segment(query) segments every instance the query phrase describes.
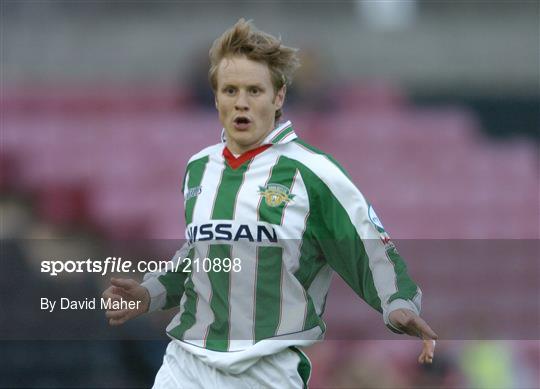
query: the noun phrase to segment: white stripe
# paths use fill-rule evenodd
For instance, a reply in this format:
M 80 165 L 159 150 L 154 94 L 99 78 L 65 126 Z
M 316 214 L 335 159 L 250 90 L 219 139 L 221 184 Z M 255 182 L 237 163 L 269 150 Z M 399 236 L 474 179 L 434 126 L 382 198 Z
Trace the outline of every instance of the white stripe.
M 236 217 L 236 213 L 237 209 L 239 209 L 238 205 L 240 190 L 241 192 L 242 188 L 246 182 L 247 178 L 247 174 L 250 170 L 250 168 L 253 162 L 253 158 L 251 161 L 247 162 L 246 170 L 242 175 L 242 180 L 239 187 L 235 197 L 233 207 L 232 218 L 234 221 Z
M 302 240 L 298 237 L 302 237 L 306 227 L 307 215 L 309 211 L 309 200 L 305 184 L 298 170 L 296 170 L 290 193 L 295 195 L 293 199 L 284 209 L 282 228 L 279 229 L 280 242 L 283 247 L 283 265 L 286 271 L 282 272 L 281 284 L 282 288 L 280 322 L 277 331 L 277 335 L 285 334 L 302 330 L 304 323 L 308 302 L 302 286 L 294 275 L 300 266 L 299 261 L 301 253 L 301 248 Z
M 202 259 L 208 256 L 209 245 L 198 242 L 193 260 L 199 257 L 199 271 L 192 264 L 192 281 L 194 285 L 194 289 L 198 297 L 196 309 L 195 322 L 193 326 L 185 332 L 184 339 L 189 342 L 204 347 L 204 339 L 208 329 L 214 320 L 214 315 L 211 309 L 210 304 L 212 293 L 211 284 L 207 274 L 202 267 Z
M 184 337 L 188 342 L 204 347 L 204 339 L 208 326 L 214 321 L 214 316 L 210 306 L 210 301 L 212 292 L 211 288 L 211 284 L 207 274 L 202 269 L 202 261 L 207 256 L 209 248 L 209 242 L 198 242 L 194 247 L 194 255 L 192 259 L 192 280 L 195 291 L 198 297 L 196 307 L 195 318 L 195 322 L 193 326 L 185 332 Z M 192 224 L 198 224 L 210 220 L 213 205 L 219 184 L 222 172 L 225 167 L 223 156 L 216 151 L 223 148 L 223 145 L 216 145 L 205 149 L 191 159 L 197 159 L 204 156 L 204 152 L 211 152 L 200 183 L 201 191 L 197 198 L 193 211 Z M 201 271 L 197 272 L 194 266 L 193 261 L 198 258 L 199 260 L 199 266 Z
M 292 131 L 279 141 L 278 144 L 286 143 L 291 141 L 297 138 L 297 136 L 294 131 Z
M 206 166 L 201 182 L 201 191 L 197 198 L 193 211 L 192 224 L 198 224 L 198 221 L 204 223 L 211 219 L 211 215 L 215 199 L 220 182 L 222 173 L 225 168 L 224 157 L 220 154 L 213 154 L 209 156 L 209 160 Z
M 254 343 L 253 337 L 255 310 L 254 302 L 256 293 L 255 284 L 257 244 L 240 242 L 235 242 L 232 246 L 232 258 L 238 257 L 241 261 L 241 272 L 231 272 L 230 321 L 231 334 L 230 351 L 248 348 Z M 233 224 L 236 225 L 241 223 L 252 224 L 257 218 L 257 206 L 260 198 L 259 192 L 259 185 L 263 185 L 268 176 L 271 169 L 277 161 L 275 153 L 267 150 L 254 158 L 245 174 L 243 184 L 238 191 Z
M 396 286 L 396 277 L 392 262 L 388 259 L 384 245 L 380 240 L 380 235 L 368 216 L 368 205 L 363 195 L 341 170 L 325 156 L 311 151 L 296 143 L 288 143 L 281 150 L 284 155 L 300 162 L 311 170 L 329 188 L 333 195 L 346 211 L 358 235 L 363 242 L 369 261 L 369 266 L 373 276 L 374 284 L 381 302 L 382 308 L 386 311 L 388 298 L 397 291 Z
M 333 276 L 333 272 L 330 266 L 326 265 L 320 269 L 307 291 L 312 300 L 314 304 L 317 315 L 321 316 L 322 311 L 325 301 Z
M 252 224 L 257 220 L 257 206 L 260 198 L 259 191 L 259 186 L 263 186 L 269 175 L 272 167 L 277 163 L 277 158 L 276 153 L 273 153 L 270 148 L 254 158 L 245 174 L 244 181 L 237 195 L 237 201 L 234 218 L 237 221 L 241 221 Z
M 276 332 L 276 336 L 297 332 L 303 329 L 305 318 L 305 313 L 307 309 L 307 302 L 305 292 L 302 286 L 296 277 L 288 271 L 283 271 L 281 280 L 282 290 L 282 300 L 279 327 Z
M 253 344 L 253 332 L 255 309 L 254 303 L 255 297 L 255 282 L 254 275 L 256 271 L 256 263 L 255 259 L 258 246 L 251 243 L 244 243 L 236 242 L 232 247 L 232 258 L 239 258 L 241 262 L 241 271 L 237 272 L 231 271 L 230 276 L 231 295 L 229 300 L 230 308 L 230 351 L 245 349 Z
M 224 147 L 223 143 L 219 143 L 214 145 L 206 147 L 197 153 L 195 154 L 189 159 L 188 164 L 191 162 L 209 155 L 216 154 L 221 154 L 222 151 Z
M 300 256 L 300 247 L 302 242 L 300 238 L 302 237 L 306 227 L 306 217 L 309 211 L 309 199 L 306 187 L 300 172 L 296 170 L 290 192 L 294 197 L 285 207 L 282 217 L 283 222 L 281 226 L 278 230 L 280 240 L 285 240 L 287 244 L 286 250 L 283 256 L 288 259 L 287 267 L 293 272 L 297 270 L 299 265 L 298 261 Z
M 268 144 L 272 143 L 272 138 L 276 136 L 277 133 L 286 128 L 291 126 L 292 125 L 291 121 L 288 121 L 280 125 L 268 134 L 261 144 Z

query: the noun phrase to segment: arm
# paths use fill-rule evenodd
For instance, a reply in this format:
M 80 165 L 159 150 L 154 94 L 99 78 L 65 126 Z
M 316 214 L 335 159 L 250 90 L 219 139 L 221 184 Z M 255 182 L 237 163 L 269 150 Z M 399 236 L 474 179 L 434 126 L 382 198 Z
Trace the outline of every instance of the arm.
M 184 283 L 187 277 L 188 273 L 183 273 L 181 268 L 178 272 L 171 271 L 155 273 L 146 273 L 141 286 L 147 289 L 150 297 L 150 302 L 148 311 L 152 312 L 159 309 L 169 309 L 178 306 L 181 298 L 184 292 Z M 171 260 L 175 266 L 180 261 L 189 256 L 189 249 L 187 241 L 181 249 L 177 251 Z
M 139 316 L 147 312 L 152 312 L 158 309 L 168 309 L 178 305 L 183 294 L 184 290 L 184 283 L 188 273 L 168 271 L 170 272 L 149 273 L 145 274 L 144 281 L 140 284 L 136 281 L 132 279 L 128 279 L 112 278 L 110 287 L 105 290 L 102 297 L 106 299 L 133 301 L 140 302 L 135 309 L 115 310 L 110 310 L 106 311 L 106 316 L 109 320 L 109 324 L 114 326 L 122 324 L 129 320 Z M 178 250 L 172 260 L 175 264 L 178 259 L 183 259 L 188 253 L 188 248 L 187 243 L 179 250 Z
M 110 310 L 106 312 L 106 316 L 109 320 L 109 325 L 119 325 L 146 312 L 152 312 L 159 309 L 168 309 L 178 305 L 184 292 L 184 283 L 188 273 L 168 271 L 166 272 L 146 273 L 141 284 L 132 279 L 111 279 L 111 285 L 103 294 L 103 298 L 111 298 L 117 300 L 122 299 L 126 299 L 130 301 L 140 301 L 139 308 L 132 310 L 120 310 L 114 311 Z M 188 243 L 186 242 L 176 253 L 172 259 L 173 266 L 188 255 Z M 182 193 L 185 193 L 185 186 L 188 175 L 186 171 L 182 185 Z
M 382 313 L 384 322 L 391 331 L 398 333 L 406 333 L 413 336 L 418 336 L 424 339 L 424 350 L 419 359 L 420 363 L 429 362 L 433 359 L 434 340 L 438 337 L 419 316 L 421 305 L 421 291 L 409 276 L 405 264 L 372 208 L 344 172 L 337 165 L 327 166 L 324 173 L 317 178 L 314 174 L 307 180 L 318 183 L 313 186 L 310 195 L 311 209 L 318 213 L 315 218 L 320 221 L 314 231 L 324 256 L 329 264 L 361 298 L 378 311 Z

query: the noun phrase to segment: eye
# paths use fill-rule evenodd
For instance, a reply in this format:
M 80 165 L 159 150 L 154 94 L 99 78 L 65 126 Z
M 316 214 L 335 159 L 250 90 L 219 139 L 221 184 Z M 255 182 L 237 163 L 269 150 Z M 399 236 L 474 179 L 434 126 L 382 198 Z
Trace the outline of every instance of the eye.
M 260 94 L 261 90 L 257 87 L 251 87 L 249 91 L 251 95 L 256 95 Z
M 231 96 L 235 94 L 236 89 L 233 87 L 225 87 L 227 88 L 223 88 L 225 89 L 223 90 L 225 94 Z

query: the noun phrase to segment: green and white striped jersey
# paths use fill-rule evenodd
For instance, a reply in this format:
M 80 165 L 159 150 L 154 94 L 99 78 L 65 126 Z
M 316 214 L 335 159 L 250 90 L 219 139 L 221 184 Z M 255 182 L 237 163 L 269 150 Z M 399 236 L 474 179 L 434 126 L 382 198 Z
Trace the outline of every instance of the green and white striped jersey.
M 194 269 L 193 262 L 189 273 L 179 271 L 147 275 L 143 284 L 151 294 L 151 310 L 180 306 L 180 311 L 166 329 L 170 337 L 182 341 L 185 347 L 218 367 L 226 368 L 250 358 L 269 354 L 294 345 L 308 345 L 323 337 L 325 326 L 322 315 L 333 272 L 337 272 L 356 293 L 375 309 L 381 312 L 388 326 L 388 313 L 397 308 L 408 308 L 419 314 L 421 291 L 407 275 L 406 267 L 372 208 L 341 167 L 330 157 L 298 139 L 290 122 L 286 122 L 271 132 L 263 143 L 264 147 L 244 157 L 245 161 L 231 161 L 228 157 L 224 142 L 204 149 L 189 160 L 183 185 L 187 242 L 174 258 L 239 258 L 241 270 Z

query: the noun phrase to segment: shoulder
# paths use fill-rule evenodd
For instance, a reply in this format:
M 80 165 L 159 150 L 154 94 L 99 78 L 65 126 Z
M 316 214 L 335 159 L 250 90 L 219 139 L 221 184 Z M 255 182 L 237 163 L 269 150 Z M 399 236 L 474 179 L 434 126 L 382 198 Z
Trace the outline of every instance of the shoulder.
M 295 139 L 294 141 L 290 142 L 282 148 L 282 155 L 287 158 L 293 160 L 298 169 L 307 188 L 308 192 L 312 194 L 321 201 L 325 202 L 323 206 L 329 204 L 328 201 L 337 202 L 347 209 L 354 209 L 360 205 L 366 206 L 366 201 L 363 195 L 345 170 L 331 155 L 324 152 L 299 139 Z
M 301 139 L 298 138 L 293 141 L 286 144 L 281 147 L 282 155 L 294 161 L 303 168 L 325 181 L 324 178 L 345 179 L 350 181 L 349 175 L 346 171 L 333 156 L 313 146 Z
M 223 149 L 223 143 L 219 143 L 214 145 L 206 147 L 197 153 L 190 157 L 186 166 L 185 173 L 183 178 L 182 187 L 182 191 L 184 191 L 190 172 L 192 173 L 202 168 L 203 169 L 212 154 L 213 155 L 220 154 Z
M 219 143 L 214 145 L 206 147 L 192 156 L 190 158 L 188 162 L 188 166 L 194 162 L 205 159 L 211 155 L 216 154 L 220 154 L 222 151 L 224 146 L 223 143 Z

